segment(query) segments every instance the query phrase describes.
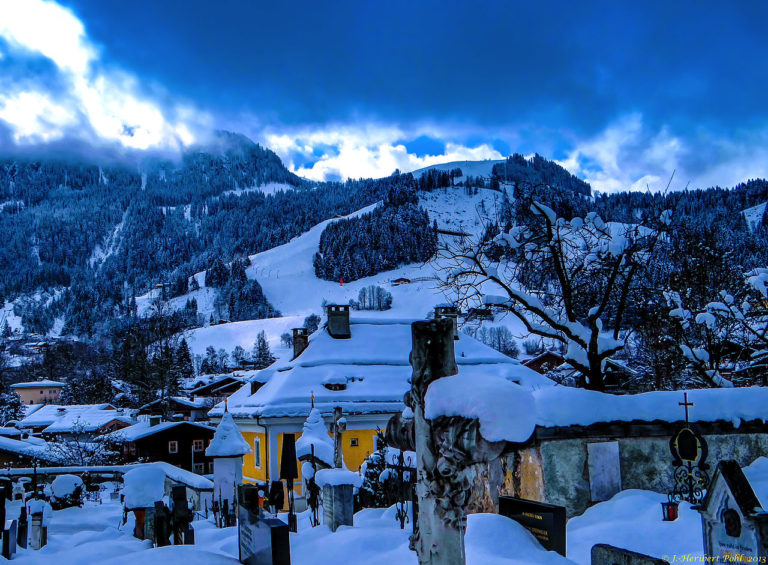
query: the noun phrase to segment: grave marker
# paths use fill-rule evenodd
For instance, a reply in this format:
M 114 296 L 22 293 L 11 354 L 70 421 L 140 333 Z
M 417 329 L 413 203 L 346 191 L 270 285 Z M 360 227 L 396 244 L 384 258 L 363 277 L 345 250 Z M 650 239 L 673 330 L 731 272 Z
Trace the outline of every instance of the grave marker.
M 17 545 L 26 550 L 28 543 L 29 525 L 28 523 L 26 506 L 22 506 L 20 512 L 20 516 L 18 521 L 17 534 Z
M 508 496 L 499 496 L 499 514 L 510 518 L 519 523 L 533 534 L 545 549 L 555 551 L 564 556 L 566 555 L 566 507 L 552 505 Z

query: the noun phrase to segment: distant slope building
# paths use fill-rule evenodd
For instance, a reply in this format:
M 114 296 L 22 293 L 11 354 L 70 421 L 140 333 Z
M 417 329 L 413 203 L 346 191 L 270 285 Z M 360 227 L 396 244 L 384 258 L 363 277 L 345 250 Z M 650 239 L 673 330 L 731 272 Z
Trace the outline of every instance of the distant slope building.
M 39 380 L 37 381 L 24 382 L 11 385 L 11 389 L 18 394 L 21 399 L 23 405 L 48 404 L 57 403 L 62 390 L 65 385 L 63 382 L 50 380 Z

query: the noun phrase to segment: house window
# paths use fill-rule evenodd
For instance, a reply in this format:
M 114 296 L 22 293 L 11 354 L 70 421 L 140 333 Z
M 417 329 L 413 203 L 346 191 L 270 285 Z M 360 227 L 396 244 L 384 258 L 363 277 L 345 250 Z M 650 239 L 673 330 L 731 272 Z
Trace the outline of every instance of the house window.
M 350 439 L 350 446 L 353 447 L 358 447 L 359 443 L 359 442 L 358 438 L 355 437 Z
M 261 466 L 261 454 L 260 445 L 261 441 L 258 437 L 254 439 L 254 467 L 260 470 Z
M 168 442 L 168 450 L 169 454 L 174 454 L 178 453 L 178 442 L 174 440 Z
M 39 393 L 40 394 L 42 395 L 44 392 L 43 390 L 40 390 Z
M 209 474 L 213 474 L 214 472 L 214 464 L 213 462 L 209 462 L 208 465 L 208 472 Z
M 204 440 L 200 439 L 193 441 L 193 451 L 196 452 L 202 452 L 204 449 Z
M 195 463 L 194 466 L 194 473 L 199 474 L 204 474 L 205 472 L 205 464 L 203 463 Z

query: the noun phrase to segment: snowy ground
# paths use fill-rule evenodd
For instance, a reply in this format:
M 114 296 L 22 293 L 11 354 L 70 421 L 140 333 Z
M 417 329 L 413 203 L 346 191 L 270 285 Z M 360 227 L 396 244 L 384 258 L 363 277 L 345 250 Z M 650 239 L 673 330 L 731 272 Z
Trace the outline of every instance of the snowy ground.
M 606 543 L 659 557 L 675 555 L 695 559 L 702 556 L 701 522 L 698 513 L 685 503 L 680 506 L 680 518 L 675 522 L 662 522 L 660 502 L 667 496 L 646 491 L 628 490 L 617 495 L 611 500 L 594 506 L 567 524 L 568 559 L 544 550 L 527 531 L 510 519 L 492 514 L 469 515 L 465 541 L 468 565 L 555 565 L 571 563 L 589 565 L 591 547 L 598 543 Z M 93 563 L 119 565 L 140 562 L 144 565 L 188 564 L 237 564 L 237 528 L 216 529 L 211 522 L 204 520 L 195 521 L 196 545 L 150 549 L 148 542 L 141 542 L 132 537 L 133 521 L 130 514 L 126 525 L 122 525 L 122 508 L 119 503 L 106 501 L 102 504 L 88 503 L 83 507 L 54 512 L 49 531 L 49 544 L 41 551 L 19 550 L 14 560 L 22 564 L 50 564 L 63 565 Z M 291 560 L 294 565 L 357 565 L 361 562 L 372 565 L 417 564 L 416 555 L 408 549 L 409 527 L 402 531 L 395 519 L 394 508 L 364 510 L 356 514 L 354 527 L 342 527 L 334 534 L 325 526 L 310 528 L 305 514 L 299 517 L 299 534 L 291 534 Z M 18 516 L 18 503 L 8 503 L 8 517 Z M 763 477 L 768 467 L 762 466 L 753 471 Z

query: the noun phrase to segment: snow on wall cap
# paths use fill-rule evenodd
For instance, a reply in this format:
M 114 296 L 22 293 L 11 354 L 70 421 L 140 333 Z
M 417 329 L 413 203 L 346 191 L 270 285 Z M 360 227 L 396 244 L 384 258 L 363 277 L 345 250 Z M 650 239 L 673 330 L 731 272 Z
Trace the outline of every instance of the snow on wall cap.
M 124 483 L 125 505 L 127 509 L 153 507 L 156 501 L 162 500 L 165 490 L 166 473 L 160 465 L 149 464 L 138 467 L 127 472 L 124 476 Z
M 530 392 L 502 377 L 491 375 L 475 375 L 471 377 L 460 374 L 442 378 L 431 383 L 425 396 L 425 417 L 430 420 L 442 417 L 460 417 L 479 420 L 481 434 L 487 441 L 494 442 L 499 441 L 524 442 L 530 438 L 534 431 L 536 423 L 535 404 L 534 398 Z
M 232 457 L 241 456 L 251 452 L 251 448 L 244 439 L 235 422 L 232 416 L 229 412 L 225 412 L 217 428 L 213 438 L 205 453 L 210 457 Z
M 362 479 L 359 474 L 345 469 L 336 468 L 332 469 L 324 469 L 317 472 L 315 476 L 316 483 L 319 487 L 330 486 L 352 485 L 354 487 L 359 489 L 362 485 Z

